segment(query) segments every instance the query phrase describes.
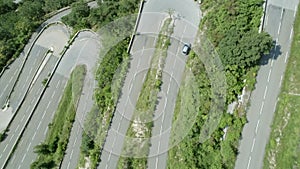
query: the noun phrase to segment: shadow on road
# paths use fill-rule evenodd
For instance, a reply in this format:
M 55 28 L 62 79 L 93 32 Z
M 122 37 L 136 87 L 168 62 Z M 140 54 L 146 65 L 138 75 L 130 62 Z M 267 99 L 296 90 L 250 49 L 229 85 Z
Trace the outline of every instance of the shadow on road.
M 278 57 L 280 57 L 278 56 L 282 54 L 281 50 L 281 46 L 276 44 L 275 43 L 275 47 L 269 52 L 271 53 L 267 55 L 263 55 L 260 61 L 260 65 L 262 66 L 263 65 L 267 65 L 269 62 L 270 61 L 273 59 L 273 60 L 277 60 Z

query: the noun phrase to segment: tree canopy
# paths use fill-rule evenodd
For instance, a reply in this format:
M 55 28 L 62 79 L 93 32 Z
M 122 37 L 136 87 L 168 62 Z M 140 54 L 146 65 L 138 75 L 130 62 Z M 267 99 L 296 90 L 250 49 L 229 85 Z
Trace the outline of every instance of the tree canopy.
M 232 30 L 228 31 L 224 38 L 220 41 L 218 48 L 219 53 L 223 62 L 223 64 L 228 65 L 237 65 L 241 67 L 250 67 L 257 64 L 262 55 L 267 54 L 270 50 L 272 46 L 272 38 L 266 33 L 265 32 L 261 33 L 257 33 L 257 31 L 252 30 L 245 33 L 238 32 L 238 31 L 234 29 L 230 29 Z

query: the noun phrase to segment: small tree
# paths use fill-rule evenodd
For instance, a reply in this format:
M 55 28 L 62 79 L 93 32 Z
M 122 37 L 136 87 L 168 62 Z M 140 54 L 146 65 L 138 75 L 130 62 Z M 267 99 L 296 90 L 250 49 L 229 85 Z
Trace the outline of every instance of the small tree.
M 42 82 L 43 86 L 46 86 L 48 79 L 46 78 L 45 79 L 44 78 Z

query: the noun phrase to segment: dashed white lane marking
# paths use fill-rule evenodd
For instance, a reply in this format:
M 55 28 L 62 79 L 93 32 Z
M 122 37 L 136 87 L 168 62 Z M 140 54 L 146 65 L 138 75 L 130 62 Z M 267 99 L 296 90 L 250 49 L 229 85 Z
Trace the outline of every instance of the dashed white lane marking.
M 9 142 L 11 142 L 14 136 L 14 134 L 13 134 L 10 139 Z
M 8 144 L 7 144 L 4 149 L 3 151 L 4 153 L 7 148 L 8 146 Z
M 54 96 L 56 91 L 54 91 L 51 97 L 52 100 Z
M 280 21 L 279 26 L 279 28 L 277 33 L 279 36 L 280 33 L 282 21 Z
M 272 70 L 271 68 L 268 75 L 268 81 L 267 79 L 268 83 L 270 81 L 270 77 Z
M 15 76 L 18 71 L 18 69 L 16 69 L 15 73 L 12 75 Z
M 283 18 L 283 13 L 285 9 L 283 8 L 282 7 L 280 19 L 281 21 Z M 279 28 L 280 28 L 280 27 L 279 26 Z
M 21 120 L 22 123 L 25 117 L 25 113 L 23 117 Z
M 31 73 L 33 69 L 33 67 L 31 67 L 29 74 L 31 74 Z
M 19 123 L 17 127 L 14 132 L 15 134 L 18 129 L 20 125 Z
M 42 121 L 43 120 L 46 113 L 46 112 L 45 110 L 42 117 Z
M 25 81 L 26 82 L 28 81 L 29 77 L 28 75 Z M 26 84 L 27 83 L 25 83 L 25 84 Z
M 29 107 L 27 107 L 26 112 L 29 112 L 27 111 L 31 108 Z
M 251 157 L 250 155 L 248 162 L 247 169 L 249 169 L 251 161 Z
M 40 121 L 37 128 L 38 130 L 40 126 L 42 121 Z
M 31 145 L 31 141 L 28 146 L 26 151 L 28 152 Z
M 48 129 L 48 128 L 47 126 L 44 132 L 44 136 L 46 136 Z
M 59 80 L 56 86 L 56 90 L 57 89 L 60 83 L 60 82 Z
M 262 105 L 260 110 L 260 114 L 261 116 L 262 112 L 264 106 L 264 102 L 263 100 Z
M 256 138 L 254 138 L 252 143 L 251 152 L 252 153 L 253 152 L 256 140 Z
M 21 163 L 23 163 L 26 156 L 24 153 L 23 159 L 22 157 Z
M 13 76 L 12 76 L 9 81 L 10 84 L 13 78 Z
M 273 67 L 273 63 L 275 58 L 275 52 L 273 55 L 273 59 L 271 61 L 271 69 Z
M 285 63 L 287 63 L 288 56 L 288 52 L 286 52 L 285 59 Z
M 70 162 L 69 160 L 67 167 L 67 169 L 69 169 L 70 163 Z
M 73 153 L 73 148 L 70 155 L 70 159 L 72 159 Z
M 20 147 L 22 145 L 24 140 L 22 139 L 20 143 Z
M 3 91 L 4 91 L 6 91 L 6 90 L 8 86 L 8 84 L 7 84 Z M 0 96 L 1 98 L 4 93 L 5 92 L 3 92 L 2 93 Z
M 34 99 L 32 99 L 30 104 L 33 104 L 34 100 L 35 102 L 35 97 Z
M 14 155 L 11 162 L 14 163 L 15 158 L 16 160 L 16 155 Z
M 0 98 L 2 98 L 2 97 L 4 93 L 5 92 L 1 92 L 3 93 L 0 95 Z M 8 86 L 7 84 L 5 88 L 5 89 L 2 91 L 6 91 L 6 89 Z
M 46 109 L 47 111 L 51 102 L 49 102 L 46 107 Z
M 78 136 L 77 138 L 76 136 L 74 143 L 73 142 L 73 147 L 74 147 L 77 141 Z M 72 151 L 73 151 L 73 150 L 72 149 Z
M 268 87 L 266 86 L 263 99 L 265 100 L 268 89 Z
M 35 131 L 34 135 L 33 135 L 32 139 L 33 141 L 35 137 L 37 132 Z
M 25 87 L 25 84 L 24 84 L 21 90 L 23 91 Z
M 256 126 L 255 133 L 257 134 L 259 126 L 260 120 L 261 119 L 259 119 Z

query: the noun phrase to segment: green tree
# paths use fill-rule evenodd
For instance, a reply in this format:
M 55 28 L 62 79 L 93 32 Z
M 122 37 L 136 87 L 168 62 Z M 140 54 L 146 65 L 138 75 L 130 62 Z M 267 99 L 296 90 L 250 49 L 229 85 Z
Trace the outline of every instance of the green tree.
M 35 145 L 34 151 L 35 153 L 47 155 L 51 153 L 50 149 L 49 151 L 49 146 L 47 144 L 43 143 L 40 144 L 36 146 Z
M 28 18 L 32 20 L 33 21 L 40 21 L 42 17 L 43 17 L 45 13 L 43 9 L 43 2 L 41 1 L 25 1 L 19 9 L 20 13 L 20 15 L 26 18 Z
M 72 8 L 72 10 L 70 14 L 62 18 L 63 22 L 64 22 L 70 26 L 73 27 L 80 29 L 80 28 L 84 28 L 89 27 L 89 22 L 87 18 L 85 18 L 89 16 L 90 12 L 89 6 L 82 0 L 80 1 L 75 3 L 71 6 Z
M 222 61 L 224 65 L 239 65 L 239 67 L 252 67 L 257 64 L 262 55 L 267 54 L 271 49 L 273 44 L 272 39 L 267 33 L 259 33 L 255 30 L 244 33 L 239 32 L 235 29 L 231 29 L 226 35 L 220 42 L 218 47 L 220 56 Z
M 15 3 L 11 0 L 1 0 L 0 3 L 0 15 L 1 15 L 14 10 L 17 8 L 17 4 Z

